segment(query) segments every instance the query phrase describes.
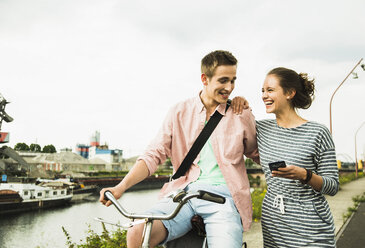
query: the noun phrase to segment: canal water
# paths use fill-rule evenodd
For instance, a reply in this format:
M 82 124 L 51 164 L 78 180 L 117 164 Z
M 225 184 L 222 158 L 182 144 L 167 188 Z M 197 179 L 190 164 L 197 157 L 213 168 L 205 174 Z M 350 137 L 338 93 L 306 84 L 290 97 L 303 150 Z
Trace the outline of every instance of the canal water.
M 128 221 L 112 206 L 107 208 L 96 200 L 87 202 L 79 203 L 57 208 L 47 209 L 28 212 L 0 215 L 0 248 L 21 248 L 25 247 L 34 248 L 62 248 L 66 247 L 66 237 L 61 229 L 64 227 L 70 235 L 73 241 L 80 244 L 80 240 L 85 240 L 89 228 L 100 234 L 102 230 L 101 223 L 94 220 L 95 217 L 100 217 L 106 220 L 119 221 L 123 223 Z M 129 211 L 136 212 L 142 212 L 157 201 L 158 194 L 159 190 L 145 190 L 141 191 L 126 192 L 120 201 L 125 208 Z M 111 231 L 117 228 L 107 224 L 107 229 Z

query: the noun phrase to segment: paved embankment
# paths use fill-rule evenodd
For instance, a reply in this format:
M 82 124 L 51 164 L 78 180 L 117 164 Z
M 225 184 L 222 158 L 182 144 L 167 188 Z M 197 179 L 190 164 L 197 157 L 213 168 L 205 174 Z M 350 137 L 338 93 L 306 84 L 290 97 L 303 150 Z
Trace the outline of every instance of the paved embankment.
M 361 203 L 357 210 L 349 220 L 349 221 L 344 224 L 343 228 L 344 230 L 339 232 L 337 236 L 338 240 L 337 241 L 337 248 L 346 248 L 363 247 L 365 244 L 365 237 L 364 233 L 365 221 L 365 202 Z
M 332 214 L 333 215 L 336 229 L 336 233 L 337 239 L 344 230 L 342 228 L 343 226 L 345 230 L 349 225 L 344 225 L 343 215 L 347 213 L 347 209 L 354 206 L 354 202 L 352 200 L 353 197 L 363 194 L 365 191 L 365 178 L 360 178 L 360 179 L 353 181 L 341 186 L 339 192 L 334 196 L 325 196 L 330 206 Z M 263 248 L 263 243 L 261 231 L 261 222 L 254 222 L 249 231 L 244 233 L 244 240 L 247 244 L 249 248 Z

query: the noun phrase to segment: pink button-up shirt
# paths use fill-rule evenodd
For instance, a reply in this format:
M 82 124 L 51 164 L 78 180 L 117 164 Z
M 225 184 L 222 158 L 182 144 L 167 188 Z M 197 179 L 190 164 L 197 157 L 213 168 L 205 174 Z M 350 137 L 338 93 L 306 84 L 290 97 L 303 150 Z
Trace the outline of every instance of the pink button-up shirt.
M 245 109 L 241 115 L 234 114 L 230 107 L 225 114 L 226 104 L 219 104 L 216 109 L 224 116 L 211 135 L 210 138 L 214 154 L 242 220 L 244 231 L 248 230 L 252 221 L 252 207 L 249 182 L 245 166 L 243 155 L 253 159 L 258 163 L 258 153 L 256 135 L 255 119 L 250 109 Z M 206 110 L 199 96 L 197 96 L 177 104 L 170 109 L 161 129 L 155 138 L 147 148 L 143 155 L 138 158 L 145 161 L 151 175 L 158 168 L 169 156 L 175 173 L 182 162 L 195 140 L 202 130 L 205 124 L 206 116 Z M 200 170 L 197 164 L 200 158 L 199 154 L 186 175 L 165 184 L 161 190 L 161 196 L 178 189 L 182 189 L 190 183 L 196 181 L 200 174 Z

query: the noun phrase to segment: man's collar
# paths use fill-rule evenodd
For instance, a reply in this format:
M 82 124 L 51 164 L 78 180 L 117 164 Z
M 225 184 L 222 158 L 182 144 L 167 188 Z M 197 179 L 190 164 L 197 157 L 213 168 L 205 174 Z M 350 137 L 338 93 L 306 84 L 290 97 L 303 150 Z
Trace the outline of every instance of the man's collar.
M 205 108 L 205 107 L 200 97 L 200 96 L 202 92 L 201 90 L 196 98 L 196 103 L 198 107 L 200 114 Z M 221 103 L 223 104 L 219 104 L 213 112 L 212 114 L 214 114 L 215 111 L 217 111 L 224 116 L 226 111 L 225 112 L 227 104 L 228 103 Z
M 199 113 L 201 113 L 204 109 L 205 107 L 200 97 L 200 96 L 202 92 L 201 90 L 198 95 L 195 99 L 198 109 L 199 109 Z

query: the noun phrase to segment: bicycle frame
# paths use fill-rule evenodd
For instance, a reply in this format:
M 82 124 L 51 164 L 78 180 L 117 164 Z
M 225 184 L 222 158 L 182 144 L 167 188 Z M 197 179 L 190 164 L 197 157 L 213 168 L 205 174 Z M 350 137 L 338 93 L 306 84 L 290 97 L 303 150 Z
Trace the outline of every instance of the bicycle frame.
M 178 213 L 184 204 L 189 200 L 193 198 L 196 198 L 218 203 L 223 204 L 225 203 L 225 198 L 216 194 L 202 190 L 194 192 L 187 192 L 182 190 L 172 194 L 169 197 L 173 198 L 173 201 L 178 203 L 174 211 L 167 215 L 142 214 L 130 213 L 124 209 L 120 203 L 118 202 L 110 191 L 106 191 L 104 194 L 105 198 L 111 201 L 113 204 L 122 215 L 132 220 L 139 219 L 143 221 L 139 221 L 133 222 L 128 225 L 118 225 L 121 227 L 128 228 L 133 226 L 137 224 L 145 222 L 145 224 L 142 236 L 142 248 L 148 248 L 152 228 L 153 220 L 168 220 L 174 218 Z M 98 218 L 97 220 L 110 224 L 112 224 Z

